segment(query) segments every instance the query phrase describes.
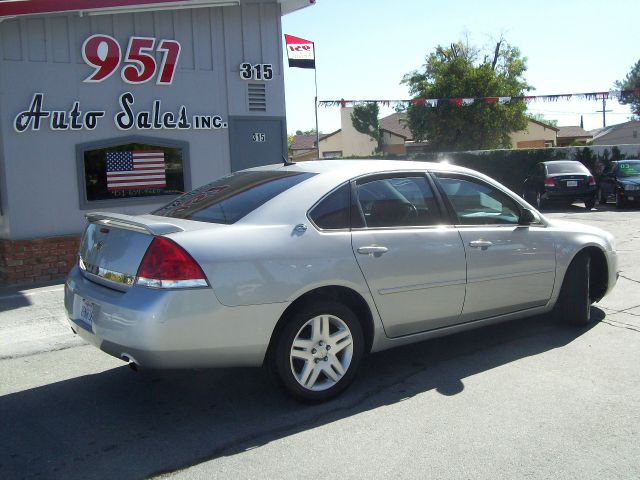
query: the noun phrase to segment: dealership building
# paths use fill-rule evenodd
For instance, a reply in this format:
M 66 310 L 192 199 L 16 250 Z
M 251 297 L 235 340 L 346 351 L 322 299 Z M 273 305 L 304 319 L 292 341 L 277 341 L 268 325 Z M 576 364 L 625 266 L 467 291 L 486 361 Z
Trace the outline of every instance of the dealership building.
M 104 210 L 127 214 L 147 213 L 171 200 L 175 196 L 231 172 L 253 166 L 280 162 L 287 153 L 283 69 L 281 16 L 314 3 L 309 0 L 28 0 L 16 2 L 0 0 L 0 285 L 47 281 L 65 275 L 73 264 L 86 213 Z

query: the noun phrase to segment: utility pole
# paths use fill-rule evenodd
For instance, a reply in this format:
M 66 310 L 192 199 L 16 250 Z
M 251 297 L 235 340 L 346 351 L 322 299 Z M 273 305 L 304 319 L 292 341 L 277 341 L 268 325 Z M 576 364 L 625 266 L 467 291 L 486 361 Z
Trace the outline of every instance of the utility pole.
M 606 112 L 611 112 L 614 110 L 606 110 L 606 99 L 604 96 L 602 99 L 602 110 L 595 111 L 598 112 L 602 112 L 603 120 L 603 128 L 607 127 L 606 126 Z

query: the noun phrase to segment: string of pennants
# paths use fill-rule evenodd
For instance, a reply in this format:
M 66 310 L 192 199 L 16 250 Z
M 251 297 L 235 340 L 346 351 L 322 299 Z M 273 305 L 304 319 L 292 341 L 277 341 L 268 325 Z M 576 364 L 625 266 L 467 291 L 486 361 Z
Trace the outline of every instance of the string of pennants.
M 431 107 L 435 107 L 446 104 L 451 104 L 457 107 L 468 106 L 477 103 L 489 103 L 506 104 L 518 102 L 530 103 L 533 102 L 551 102 L 575 100 L 604 100 L 608 99 L 623 100 L 640 97 L 640 89 L 632 90 L 616 90 L 604 92 L 575 93 L 567 94 L 519 96 L 484 97 L 466 98 L 454 98 L 434 99 L 418 98 L 407 100 L 320 100 L 317 105 L 324 107 L 334 107 L 338 106 L 343 107 L 375 103 L 383 107 L 396 107 L 400 106 L 406 108 L 413 105 L 422 105 Z

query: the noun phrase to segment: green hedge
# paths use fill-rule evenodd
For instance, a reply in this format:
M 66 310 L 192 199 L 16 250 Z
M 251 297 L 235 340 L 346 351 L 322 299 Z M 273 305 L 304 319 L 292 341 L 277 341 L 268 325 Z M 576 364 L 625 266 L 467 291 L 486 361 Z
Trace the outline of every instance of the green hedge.
M 511 149 L 465 152 L 437 152 L 414 154 L 407 156 L 401 156 L 393 154 L 377 155 L 368 158 L 394 159 L 439 162 L 447 161 L 452 164 L 470 168 L 481 172 L 495 179 L 518 194 L 522 193 L 522 186 L 529 173 L 537 163 L 546 161 L 568 159 L 580 161 L 598 178 L 605 167 L 613 160 L 625 159 L 625 154 L 621 153 L 618 147 L 614 146 L 610 150 L 605 148 L 601 153 L 597 153 L 588 147 L 567 147 L 524 149 Z M 357 159 L 362 157 L 354 156 L 345 158 Z
M 495 179 L 517 193 L 521 193 L 523 182 L 529 173 L 538 162 L 566 159 L 581 161 L 597 178 L 611 160 L 625 159 L 617 147 L 613 147 L 611 151 L 605 149 L 602 154 L 597 154 L 588 147 L 568 147 L 566 148 L 522 149 L 469 152 L 433 153 L 411 155 L 408 159 L 439 162 L 446 161 L 450 163 L 479 171 Z

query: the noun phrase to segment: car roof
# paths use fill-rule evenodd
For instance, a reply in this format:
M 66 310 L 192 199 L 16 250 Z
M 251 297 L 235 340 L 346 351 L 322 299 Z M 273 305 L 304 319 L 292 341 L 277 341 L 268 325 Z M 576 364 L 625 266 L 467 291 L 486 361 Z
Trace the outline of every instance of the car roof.
M 330 173 L 334 176 L 344 177 L 345 179 L 373 173 L 380 173 L 411 170 L 429 170 L 434 171 L 443 170 L 464 173 L 462 172 L 477 173 L 466 168 L 457 166 L 444 162 L 440 163 L 415 161 L 395 160 L 366 159 L 346 160 L 337 160 L 328 159 L 324 160 L 307 161 L 284 165 L 285 164 L 277 164 L 269 165 L 248 169 L 249 171 L 282 170 L 323 174 Z
M 561 160 L 545 161 L 540 163 L 546 164 L 550 164 L 565 163 L 569 162 L 571 163 L 575 163 L 582 164 L 582 163 L 576 160 L 566 159 L 559 159 Z

